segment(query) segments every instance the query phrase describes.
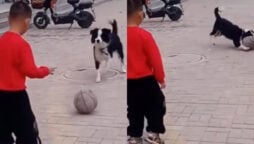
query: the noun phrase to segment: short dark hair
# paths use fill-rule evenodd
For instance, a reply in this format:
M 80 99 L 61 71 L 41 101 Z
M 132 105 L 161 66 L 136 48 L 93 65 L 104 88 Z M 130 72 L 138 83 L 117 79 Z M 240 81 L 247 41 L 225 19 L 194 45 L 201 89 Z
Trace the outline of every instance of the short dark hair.
M 130 16 L 131 15 L 135 12 L 139 10 L 142 10 L 144 2 L 146 1 L 144 0 L 127 0 L 127 15 Z
M 13 19 L 20 18 L 20 17 L 23 18 L 31 18 L 32 16 L 32 11 L 29 5 L 26 3 L 22 1 L 18 1 L 18 2 L 13 3 L 10 9 L 9 16 L 9 18 Z

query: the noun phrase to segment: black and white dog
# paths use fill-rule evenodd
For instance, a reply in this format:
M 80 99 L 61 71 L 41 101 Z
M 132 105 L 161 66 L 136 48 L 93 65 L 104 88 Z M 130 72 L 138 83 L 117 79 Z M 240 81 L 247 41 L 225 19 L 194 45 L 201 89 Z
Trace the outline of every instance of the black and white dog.
M 90 31 L 91 37 L 91 41 L 94 46 L 93 45 L 94 55 L 95 67 L 97 71 L 96 83 L 101 81 L 101 73 L 100 73 L 102 61 L 103 63 L 105 60 L 107 68 L 109 67 L 109 63 L 112 58 L 113 58 L 113 54 L 116 53 L 118 54 L 120 62 L 121 62 L 121 68 L 122 72 L 126 72 L 124 61 L 124 57 L 123 46 L 121 42 L 120 38 L 118 35 L 118 29 L 116 19 L 109 23 L 112 25 L 112 30 L 111 30 L 107 28 L 96 28 Z
M 212 32 L 211 31 L 210 35 L 213 36 L 217 37 L 222 35 L 229 39 L 233 41 L 235 47 L 240 48 L 238 49 L 246 50 L 246 51 L 250 50 L 250 48 L 243 45 L 242 42 L 243 39 L 245 34 L 249 32 L 249 30 L 244 30 L 238 26 L 234 24 L 228 20 L 224 18 L 221 17 L 219 13 L 220 11 L 219 7 L 216 7 L 214 11 L 216 19 L 215 23 L 214 24 Z

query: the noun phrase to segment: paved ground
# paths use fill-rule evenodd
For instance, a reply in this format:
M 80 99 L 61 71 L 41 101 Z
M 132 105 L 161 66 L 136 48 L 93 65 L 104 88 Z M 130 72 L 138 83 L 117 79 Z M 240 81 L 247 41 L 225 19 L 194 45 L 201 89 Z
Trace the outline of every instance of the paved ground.
M 126 50 L 126 42 L 125 38 L 126 32 L 126 4 L 118 0 L 113 0 L 98 6 L 95 9 L 97 16 L 97 20 L 90 29 L 80 29 L 76 24 L 72 30 L 68 30 L 69 25 L 50 26 L 47 30 L 39 30 L 32 28 L 25 36 L 32 44 L 36 59 L 38 65 L 43 64 L 58 67 L 55 75 L 51 76 L 44 80 L 32 80 L 28 82 L 28 89 L 31 99 L 34 111 L 37 117 L 40 129 L 41 136 L 45 144 L 117 144 L 124 143 L 126 139 L 126 128 L 127 123 L 126 116 L 126 84 L 125 75 L 120 73 L 120 65 L 117 60 L 112 62 L 112 71 L 103 74 L 103 82 L 99 84 L 95 83 L 96 73 L 94 69 L 93 55 L 92 46 L 90 42 L 89 30 L 96 27 L 110 27 L 108 21 L 114 18 L 118 21 L 120 36 Z M 98 98 L 98 106 L 94 114 L 88 115 L 81 115 L 77 114 L 73 106 L 73 96 L 80 90 L 82 86 L 87 86 L 92 89 Z M 109 76 L 112 79 L 104 79 Z
M 165 92 L 167 103 L 167 114 L 165 118 L 167 129 L 167 133 L 163 136 L 166 140 L 166 144 L 254 144 L 254 94 L 253 80 L 254 68 L 251 64 L 254 52 L 243 52 L 234 49 L 231 42 L 223 38 L 215 40 L 209 38 L 208 34 L 211 30 L 214 21 L 213 8 L 218 5 L 224 5 L 226 9 L 222 15 L 247 28 L 251 28 L 254 15 L 252 8 L 254 1 L 224 0 L 213 1 L 209 0 L 191 0 L 184 2 L 185 16 L 180 22 L 175 23 L 168 21 L 161 23 L 159 19 L 147 20 L 142 25 L 153 33 L 161 49 L 166 69 L 168 86 Z M 31 99 L 33 108 L 39 124 L 41 136 L 45 144 L 124 144 L 126 139 L 126 127 L 128 123 L 126 116 L 126 76 L 118 71 L 120 66 L 117 60 L 113 61 L 111 70 L 103 74 L 104 79 L 102 83 L 94 83 L 95 79 L 94 64 L 92 56 L 92 47 L 90 43 L 89 30 L 78 29 L 78 26 L 68 31 L 67 26 L 51 26 L 45 30 L 39 30 L 32 28 L 25 36 L 32 44 L 37 64 L 44 64 L 58 67 L 56 74 L 44 80 L 28 80 L 28 89 Z M 126 21 L 126 4 L 118 0 L 113 0 L 96 8 L 97 20 L 93 27 L 110 26 L 106 23 L 111 19 L 116 18 L 119 23 L 121 37 L 124 44 L 126 43 L 126 31 L 125 27 Z M 80 115 L 76 113 L 72 103 L 74 94 L 79 91 L 81 86 L 86 86 L 93 89 L 98 98 L 99 106 L 92 115 Z
M 220 38 L 216 40 L 209 38 L 209 33 L 212 28 L 214 20 L 213 10 L 217 5 L 221 6 L 225 6 L 225 11 L 221 14 L 245 28 L 253 28 L 253 18 L 254 14 L 252 8 L 254 1 L 224 0 L 210 1 L 212 0 L 190 0 L 184 3 L 185 11 L 185 16 L 183 20 L 177 23 L 172 23 L 168 21 L 160 23 L 160 19 L 156 20 L 148 20 L 142 25 L 153 33 L 161 49 L 164 59 L 167 76 L 168 86 L 165 92 L 167 99 L 167 114 L 166 118 L 167 132 L 164 137 L 168 140 L 165 144 L 254 144 L 254 99 L 253 95 L 254 91 L 253 83 L 254 67 L 252 66 L 253 52 L 244 52 L 234 49 L 232 43 L 224 38 Z

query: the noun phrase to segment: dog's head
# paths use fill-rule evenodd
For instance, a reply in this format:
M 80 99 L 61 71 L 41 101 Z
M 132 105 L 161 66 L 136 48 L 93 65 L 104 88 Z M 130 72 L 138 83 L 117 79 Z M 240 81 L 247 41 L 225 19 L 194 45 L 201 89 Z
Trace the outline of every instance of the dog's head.
M 250 29 L 244 29 L 245 34 L 246 33 L 249 32 L 254 33 L 254 30 Z
M 244 29 L 243 31 L 242 38 L 244 38 L 250 36 L 254 36 L 254 31 L 251 29 Z
M 111 40 L 111 30 L 106 28 L 98 29 L 100 28 L 96 28 L 90 31 L 91 39 L 91 43 L 95 45 L 95 46 L 102 47 L 107 47 L 109 44 Z

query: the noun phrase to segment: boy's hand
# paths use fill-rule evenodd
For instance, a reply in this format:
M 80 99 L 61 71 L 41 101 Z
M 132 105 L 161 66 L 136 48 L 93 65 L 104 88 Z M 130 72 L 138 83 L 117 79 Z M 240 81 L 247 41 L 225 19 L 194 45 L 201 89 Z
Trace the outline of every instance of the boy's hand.
M 161 88 L 162 89 L 166 88 L 166 82 L 160 84 Z
M 51 67 L 50 69 L 49 67 L 50 74 L 53 75 L 55 71 L 56 67 Z

